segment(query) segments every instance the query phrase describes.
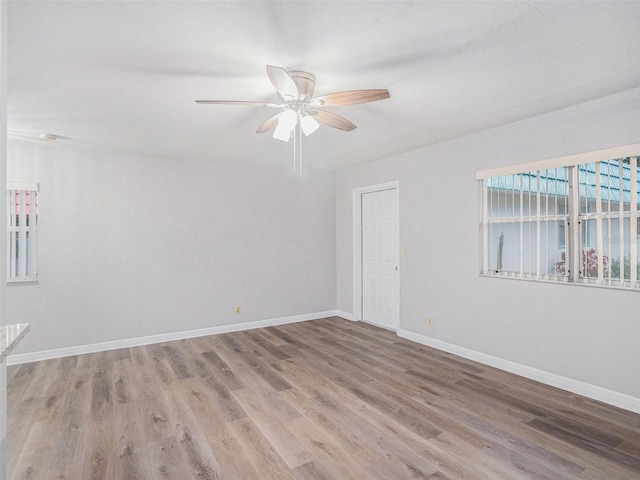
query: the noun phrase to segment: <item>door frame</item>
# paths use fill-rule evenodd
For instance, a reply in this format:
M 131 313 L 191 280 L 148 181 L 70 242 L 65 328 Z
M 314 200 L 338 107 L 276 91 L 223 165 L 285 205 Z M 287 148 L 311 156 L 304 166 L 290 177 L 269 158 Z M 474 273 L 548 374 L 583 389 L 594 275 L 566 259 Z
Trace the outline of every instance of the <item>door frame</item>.
M 353 321 L 363 321 L 363 276 L 362 253 L 362 195 L 365 194 L 388 190 L 395 190 L 397 197 L 397 216 L 398 220 L 397 229 L 397 241 L 396 245 L 400 245 L 400 181 L 393 181 L 384 183 L 362 187 L 354 188 L 353 191 Z M 400 276 L 399 251 L 395 252 L 398 276 L 396 286 L 396 297 L 398 301 L 398 330 L 400 326 Z

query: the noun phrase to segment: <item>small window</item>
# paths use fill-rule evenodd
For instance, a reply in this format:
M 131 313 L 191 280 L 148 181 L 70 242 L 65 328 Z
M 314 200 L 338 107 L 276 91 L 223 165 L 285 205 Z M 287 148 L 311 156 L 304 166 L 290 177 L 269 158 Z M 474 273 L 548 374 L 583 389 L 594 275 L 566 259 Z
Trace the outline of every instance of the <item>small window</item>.
M 7 282 L 37 281 L 37 230 L 38 208 L 38 185 L 33 183 L 25 183 L 9 182 L 7 192 Z

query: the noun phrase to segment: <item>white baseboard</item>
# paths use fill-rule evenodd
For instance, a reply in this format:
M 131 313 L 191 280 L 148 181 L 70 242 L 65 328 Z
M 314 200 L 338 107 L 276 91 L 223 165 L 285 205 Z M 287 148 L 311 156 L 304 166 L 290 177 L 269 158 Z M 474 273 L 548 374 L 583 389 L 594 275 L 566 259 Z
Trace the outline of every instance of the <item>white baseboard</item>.
M 353 314 L 340 310 L 336 310 L 335 313 L 335 315 L 347 320 L 351 321 L 355 321 L 353 315 Z
M 462 347 L 407 330 L 399 329 L 397 333 L 400 337 L 440 350 L 493 367 L 533 380 L 587 397 L 640 414 L 640 398 L 635 397 L 544 371 Z
M 320 312 L 241 323 L 217 326 L 200 329 L 154 335 L 71 347 L 21 354 L 15 354 L 7 357 L 7 365 L 14 365 L 63 357 L 126 348 L 203 336 L 219 334 L 287 324 L 329 317 L 339 315 L 334 309 L 330 311 Z

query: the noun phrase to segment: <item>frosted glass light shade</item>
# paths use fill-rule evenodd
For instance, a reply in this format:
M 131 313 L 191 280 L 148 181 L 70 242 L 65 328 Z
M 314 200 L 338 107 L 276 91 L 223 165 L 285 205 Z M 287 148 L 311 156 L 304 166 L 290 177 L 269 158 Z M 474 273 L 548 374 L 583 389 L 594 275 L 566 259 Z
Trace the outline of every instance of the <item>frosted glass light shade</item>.
M 291 130 L 295 127 L 298 117 L 296 113 L 292 110 L 288 109 L 280 115 L 278 123 L 287 129 Z
M 290 138 L 292 130 L 292 129 L 285 127 L 280 123 L 276 126 L 273 136 L 273 138 L 286 142 L 288 142 Z
M 292 110 L 287 110 L 279 115 L 278 124 L 272 137 L 282 141 L 288 142 L 292 132 L 296 125 L 298 120 L 297 114 Z
M 307 136 L 311 134 L 317 130 L 320 126 L 318 122 L 311 116 L 307 114 L 303 114 L 303 115 L 300 119 L 300 123 L 303 133 Z

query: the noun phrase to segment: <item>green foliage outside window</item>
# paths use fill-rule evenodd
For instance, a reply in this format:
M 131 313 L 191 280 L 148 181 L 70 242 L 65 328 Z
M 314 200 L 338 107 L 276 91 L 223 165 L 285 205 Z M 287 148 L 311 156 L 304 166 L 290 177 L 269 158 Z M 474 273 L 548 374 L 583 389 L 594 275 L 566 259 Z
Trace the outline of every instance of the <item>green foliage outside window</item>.
M 630 257 L 624 257 L 623 262 L 623 277 L 620 276 L 620 260 L 615 260 L 611 262 L 611 270 L 613 278 L 617 278 L 630 279 L 631 267 Z M 640 263 L 636 264 L 637 274 L 636 278 L 640 279 Z

